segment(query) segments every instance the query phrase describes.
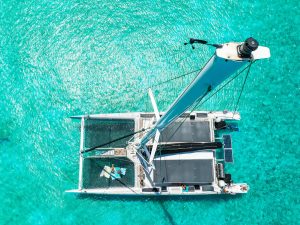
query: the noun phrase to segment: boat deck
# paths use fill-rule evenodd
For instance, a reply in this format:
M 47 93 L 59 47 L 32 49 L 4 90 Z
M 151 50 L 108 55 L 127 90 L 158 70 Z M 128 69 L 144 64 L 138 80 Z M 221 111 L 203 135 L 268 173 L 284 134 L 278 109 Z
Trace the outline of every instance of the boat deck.
M 216 142 L 215 135 L 214 121 L 216 117 L 229 120 L 239 120 L 239 114 L 235 114 L 222 112 L 197 112 L 192 115 L 186 113 L 162 132 L 160 142 L 164 144 L 164 149 L 158 149 L 154 161 L 155 170 L 146 170 L 144 164 L 140 159 L 140 155 L 138 155 L 134 144 L 136 139 L 140 138 L 142 134 L 128 135 L 139 130 L 147 128 L 153 124 L 154 114 L 150 113 L 99 114 L 86 117 L 82 117 L 83 134 L 81 138 L 81 145 L 83 149 L 95 148 L 94 151 L 82 154 L 80 159 L 81 169 L 79 176 L 79 189 L 71 192 L 87 193 L 116 194 L 158 194 L 169 195 L 192 194 L 220 194 L 221 190 L 218 184 L 216 165 L 217 164 L 216 149 L 222 147 L 221 143 Z M 117 179 L 113 179 L 102 176 L 100 176 L 105 166 L 113 167 L 126 168 L 126 174 Z M 114 142 L 112 141 L 123 136 L 129 136 Z M 150 140 L 148 148 L 151 152 L 152 144 Z M 187 189 L 183 189 L 182 185 L 187 186 Z

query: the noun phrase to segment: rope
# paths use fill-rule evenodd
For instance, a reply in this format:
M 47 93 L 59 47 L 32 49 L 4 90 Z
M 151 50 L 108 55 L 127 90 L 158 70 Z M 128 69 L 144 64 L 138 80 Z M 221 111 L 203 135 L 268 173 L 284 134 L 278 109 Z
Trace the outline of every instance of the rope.
M 134 98 L 137 96 L 143 96 L 143 98 L 146 97 L 147 92 L 149 88 L 156 88 L 162 85 L 164 85 L 170 82 L 187 76 L 194 73 L 198 72 L 202 70 L 202 67 L 201 69 L 197 69 L 171 78 L 165 80 L 156 84 L 148 86 L 149 87 L 143 88 L 139 88 L 129 94 L 127 94 L 128 98 Z M 110 100 L 117 99 L 118 101 L 119 97 L 118 99 L 120 93 L 116 93 L 112 95 L 106 95 L 102 96 L 108 101 L 112 101 Z M 109 98 L 106 98 L 107 96 Z M 145 103 L 147 102 L 145 101 L 144 101 Z
M 125 183 L 121 181 L 121 180 L 117 178 L 109 172 L 103 168 L 103 169 L 106 173 L 112 175 L 110 176 L 114 176 L 115 180 L 119 182 L 121 184 L 127 188 L 131 191 L 137 194 L 134 190 Z
M 203 98 L 209 93 L 209 90 L 205 93 L 203 97 L 202 97 L 198 100 L 197 101 L 196 105 L 192 108 L 191 112 L 193 112 L 194 111 L 196 107 L 201 106 L 206 102 L 220 91 L 226 86 L 230 83 L 241 74 L 248 68 L 248 69 L 247 73 L 246 78 L 243 85 L 242 90 L 243 91 L 247 77 L 248 77 L 251 65 L 257 61 L 254 61 L 252 62 L 239 72 L 233 77 L 229 80 L 222 86 L 217 90 L 210 96 L 202 102 Z M 175 134 L 182 125 L 187 118 L 186 116 L 180 123 L 180 124 L 173 134 L 172 135 L 168 140 L 170 140 Z M 176 126 L 174 124 L 172 128 Z M 241 95 L 240 93 L 239 100 Z M 201 102 L 201 105 L 200 103 Z
M 163 81 L 153 85 L 149 85 L 148 87 L 144 88 L 136 88 L 134 92 L 132 92 L 129 94 L 126 95 L 131 98 L 135 98 L 135 96 L 141 96 L 144 98 L 145 95 L 146 97 L 147 90 L 150 88 L 158 87 L 159 86 L 167 83 L 174 80 L 187 76 L 193 73 L 198 72 L 202 70 L 202 68 L 189 72 L 185 73 Z M 119 99 L 120 92 L 116 92 L 112 95 L 107 94 L 102 96 L 102 97 L 106 99 L 106 101 L 110 101 L 115 99 Z M 185 57 L 183 57 L 176 61 L 172 63 L 167 63 L 170 65 L 180 64 L 183 61 L 191 57 L 191 54 L 190 54 Z M 176 53 L 173 55 L 178 54 L 180 53 Z M 127 90 L 123 90 L 121 91 L 125 91 Z M 190 52 L 193 53 L 194 51 Z M 145 103 L 146 105 L 146 100 Z M 172 54 L 171 56 L 173 56 Z M 169 60 L 168 58 L 167 60 Z
M 98 148 L 103 147 L 107 145 L 115 142 L 126 138 L 145 131 L 146 130 L 150 128 L 144 129 L 144 128 L 140 130 L 127 135 L 121 137 L 113 140 L 109 142 L 93 147 L 85 150 L 81 151 L 81 153 L 84 153 L 92 151 Z
M 177 79 L 181 78 L 194 73 L 202 70 L 202 68 L 195 70 L 181 75 L 174 77 L 158 83 L 154 85 L 148 87 L 147 90 L 150 88 L 153 88 L 164 84 Z
M 235 114 L 240 100 L 242 94 L 247 80 L 248 76 L 249 75 L 252 63 L 251 61 L 250 64 L 251 65 L 249 65 L 247 73 L 243 83 L 242 88 L 240 92 L 240 94 L 237 101 L 234 111 L 233 115 Z
M 248 68 L 249 68 L 250 65 L 247 66 L 242 70 L 234 76 L 223 85 L 211 95 L 206 99 L 202 102 L 200 106 L 201 106 L 215 95 L 230 83 L 236 78 L 243 72 Z M 257 61 L 256 60 L 251 63 L 252 64 L 253 64 Z

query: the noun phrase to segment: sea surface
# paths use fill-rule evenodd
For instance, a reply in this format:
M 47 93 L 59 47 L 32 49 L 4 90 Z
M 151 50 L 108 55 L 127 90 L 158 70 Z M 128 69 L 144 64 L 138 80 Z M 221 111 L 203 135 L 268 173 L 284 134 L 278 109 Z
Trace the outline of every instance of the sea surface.
M 300 30 L 299 1 L 288 0 L 260 1 L 165 1 L 91 0 L 87 1 L 29 0 L 0 0 L 0 172 L 1 176 L 0 195 L 0 224 L 116 224 L 171 225 L 196 224 L 299 224 L 300 218 L 300 153 L 299 133 L 300 123 L 300 89 L 299 58 Z M 240 131 L 233 134 L 233 143 L 235 164 L 228 166 L 235 182 L 247 182 L 252 188 L 247 195 L 230 197 L 172 198 L 143 198 L 99 197 L 83 198 L 63 191 L 77 187 L 78 177 L 79 122 L 70 120 L 70 116 L 79 114 L 145 111 L 153 111 L 145 89 L 152 86 L 160 111 L 165 110 L 197 73 L 190 74 L 166 83 L 164 81 L 201 68 L 214 52 L 214 47 L 195 45 L 196 49 L 182 45 L 191 37 L 203 39 L 213 43 L 225 43 L 231 41 L 242 41 L 251 36 L 255 37 L 262 46 L 268 46 L 271 50 L 271 59 L 257 61 L 252 67 L 237 108 L 241 114 Z M 245 77 L 244 73 L 201 106 L 198 110 L 234 110 Z

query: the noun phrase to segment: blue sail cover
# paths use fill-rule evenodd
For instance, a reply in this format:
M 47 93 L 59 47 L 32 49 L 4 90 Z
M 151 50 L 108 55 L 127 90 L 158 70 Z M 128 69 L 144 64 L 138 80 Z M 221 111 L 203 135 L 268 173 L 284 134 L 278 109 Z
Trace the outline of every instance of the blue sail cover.
M 219 57 L 218 54 L 214 54 L 208 62 L 203 69 L 192 82 L 173 103 L 166 112 L 157 122 L 155 126 L 142 138 L 141 142 L 141 146 L 145 146 L 150 139 L 154 136 L 157 130 L 161 131 L 174 121 L 181 115 L 199 99 L 207 93 L 209 89 L 211 90 L 215 88 L 225 80 L 248 62 L 249 61 L 243 60 L 231 60 L 227 58 Z M 219 51 L 223 51 L 220 48 Z

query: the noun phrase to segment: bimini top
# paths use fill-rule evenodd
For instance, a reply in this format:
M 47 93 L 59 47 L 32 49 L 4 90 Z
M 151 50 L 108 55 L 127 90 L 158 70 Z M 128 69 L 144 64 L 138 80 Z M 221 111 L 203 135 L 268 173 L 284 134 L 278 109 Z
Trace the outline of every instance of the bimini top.
M 208 184 L 214 182 L 213 156 L 213 152 L 193 152 L 195 153 L 173 155 L 165 156 L 154 160 L 154 165 L 156 169 L 154 171 L 153 178 L 155 185 L 174 184 Z

